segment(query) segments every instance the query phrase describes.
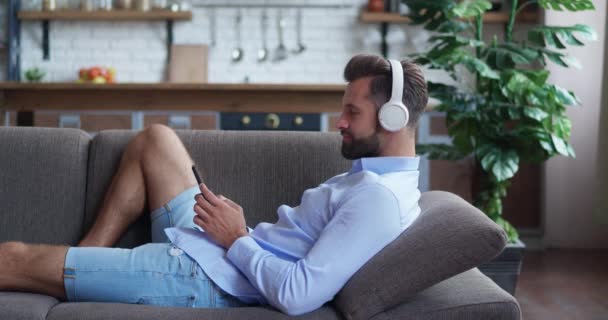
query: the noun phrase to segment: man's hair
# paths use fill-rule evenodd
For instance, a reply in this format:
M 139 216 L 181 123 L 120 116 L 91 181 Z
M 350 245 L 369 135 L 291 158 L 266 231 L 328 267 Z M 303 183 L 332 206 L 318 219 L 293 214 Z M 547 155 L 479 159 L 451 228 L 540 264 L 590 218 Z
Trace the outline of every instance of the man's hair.
M 344 71 L 344 77 L 347 82 L 352 82 L 360 78 L 372 76 L 373 78 L 370 84 L 370 99 L 378 109 L 390 99 L 392 88 L 392 73 L 389 62 L 385 59 L 379 56 L 366 54 L 360 54 L 353 57 L 347 64 Z M 405 60 L 401 62 L 404 72 L 403 95 L 402 101 L 409 111 L 409 121 L 407 126 L 413 128 L 417 127 L 419 118 L 426 107 L 428 102 L 427 84 L 423 74 L 419 67 L 414 63 Z

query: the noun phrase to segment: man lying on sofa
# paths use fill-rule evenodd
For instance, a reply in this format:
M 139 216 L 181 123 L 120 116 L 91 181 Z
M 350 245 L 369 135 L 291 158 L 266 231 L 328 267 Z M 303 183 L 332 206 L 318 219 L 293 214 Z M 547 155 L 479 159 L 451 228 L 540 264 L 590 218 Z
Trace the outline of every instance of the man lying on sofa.
M 147 127 L 129 142 L 92 228 L 77 247 L 24 244 L 16 241 L 0 244 L 0 290 L 16 290 L 42 293 L 70 301 L 92 301 L 199 307 L 234 307 L 256 304 L 269 304 L 290 315 L 302 314 L 318 308 L 333 298 L 357 270 L 408 227 L 419 216 L 418 159 L 415 153 L 415 127 L 428 99 L 425 80 L 419 68 L 410 62 L 388 61 L 378 56 L 358 55 L 350 60 L 343 73 L 348 83 L 342 102 L 342 113 L 336 125 L 343 137 L 341 152 L 345 158 L 354 160 L 350 171 L 331 178 L 317 187 L 304 191 L 299 207 L 279 206 L 277 223 L 261 223 L 253 229 L 246 228 L 243 210 L 237 203 L 221 195 L 217 195 L 204 184 L 198 185 L 191 169 L 193 162 L 178 136 L 169 128 L 158 125 Z M 146 201 L 151 211 L 152 243 L 132 249 L 110 248 L 145 209 Z

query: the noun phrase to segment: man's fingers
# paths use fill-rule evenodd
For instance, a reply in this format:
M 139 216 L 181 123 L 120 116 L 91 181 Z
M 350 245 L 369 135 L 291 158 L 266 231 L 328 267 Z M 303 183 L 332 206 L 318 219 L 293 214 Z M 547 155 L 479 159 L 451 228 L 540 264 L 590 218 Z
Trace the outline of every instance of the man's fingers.
M 194 206 L 194 210 L 197 216 L 206 222 L 209 218 L 209 213 L 202 208 L 197 204 Z
M 199 186 L 203 196 L 204 196 L 205 199 L 213 205 L 216 206 L 221 203 L 221 200 L 212 192 L 207 187 L 204 183 Z
M 196 204 L 198 205 L 204 210 L 211 213 L 211 212 L 215 210 L 215 206 L 214 206 L 205 199 L 201 194 L 196 194 L 195 197 Z
M 197 215 L 195 215 L 193 219 L 193 222 L 204 230 L 206 230 L 206 224 L 204 220 L 202 219 Z

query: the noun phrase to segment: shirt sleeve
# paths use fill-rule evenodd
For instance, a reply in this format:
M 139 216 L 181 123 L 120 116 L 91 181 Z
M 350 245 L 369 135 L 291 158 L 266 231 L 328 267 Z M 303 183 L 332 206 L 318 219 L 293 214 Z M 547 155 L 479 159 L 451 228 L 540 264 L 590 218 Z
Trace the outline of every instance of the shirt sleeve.
M 351 192 L 337 207 L 333 216 L 321 233 L 317 241 L 304 258 L 294 262 L 281 259 L 260 247 L 251 236 L 240 237 L 230 248 L 226 254 L 229 259 L 265 297 L 270 304 L 289 315 L 298 315 L 317 309 L 334 297 L 356 271 L 362 267 L 366 262 L 401 233 L 399 204 L 393 193 L 384 186 L 377 184 L 360 187 Z

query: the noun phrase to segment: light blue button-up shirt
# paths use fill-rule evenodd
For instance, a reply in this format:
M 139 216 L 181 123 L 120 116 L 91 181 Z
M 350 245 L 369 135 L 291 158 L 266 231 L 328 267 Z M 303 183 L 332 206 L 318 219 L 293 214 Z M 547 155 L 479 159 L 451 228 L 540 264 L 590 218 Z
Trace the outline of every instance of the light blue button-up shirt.
M 358 269 L 406 229 L 420 215 L 418 182 L 419 176 L 419 157 L 375 157 L 355 160 L 350 171 L 331 178 L 317 187 L 304 192 L 299 206 L 293 207 L 283 205 L 278 208 L 278 221 L 274 223 L 260 223 L 246 236 L 237 239 L 227 251 L 212 241 L 204 232 L 186 228 L 169 228 L 165 230 L 171 242 L 190 255 L 220 288 L 247 303 L 268 303 L 290 315 L 302 314 L 316 309 L 332 299 Z

